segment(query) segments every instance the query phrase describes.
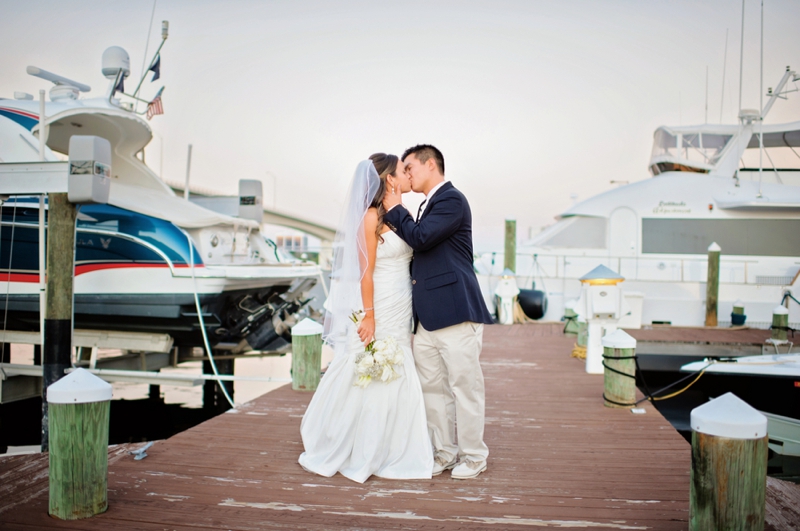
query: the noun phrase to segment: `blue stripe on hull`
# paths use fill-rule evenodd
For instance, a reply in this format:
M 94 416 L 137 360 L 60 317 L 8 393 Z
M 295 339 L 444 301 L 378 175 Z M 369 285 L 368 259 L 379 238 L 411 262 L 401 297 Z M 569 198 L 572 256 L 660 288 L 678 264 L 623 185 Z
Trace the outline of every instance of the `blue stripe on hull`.
M 38 124 L 38 120 L 22 115 L 2 109 L 0 109 L 0 115 L 9 119 L 19 124 L 23 127 L 30 131 L 35 126 Z

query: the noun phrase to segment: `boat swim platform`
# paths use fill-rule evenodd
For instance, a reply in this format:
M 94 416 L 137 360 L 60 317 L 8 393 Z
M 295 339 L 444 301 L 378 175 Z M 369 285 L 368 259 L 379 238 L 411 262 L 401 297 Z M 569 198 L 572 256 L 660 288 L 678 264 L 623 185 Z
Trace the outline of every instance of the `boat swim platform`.
M 143 444 L 118 445 L 109 449 L 108 512 L 86 520 L 62 521 L 48 517 L 47 454 L 0 457 L 0 529 L 11 531 L 46 529 L 96 530 L 115 529 L 159 530 L 236 529 L 344 530 L 349 529 L 501 530 L 530 528 L 683 530 L 688 527 L 690 461 L 690 446 L 649 403 L 643 416 L 602 406 L 603 376 L 585 374 L 583 362 L 570 356 L 575 337 L 561 335 L 563 323 L 486 326 L 482 359 L 487 395 L 485 439 L 490 449 L 487 472 L 465 482 L 451 479 L 449 472 L 428 480 L 389 480 L 372 477 L 362 485 L 337 475 L 328 479 L 305 472 L 296 462 L 303 448 L 298 427 L 312 394 L 294 391 L 287 385 L 166 440 L 154 443 L 144 460 L 136 461 L 126 452 Z M 767 529 L 792 529 L 800 519 L 800 486 L 768 477 Z

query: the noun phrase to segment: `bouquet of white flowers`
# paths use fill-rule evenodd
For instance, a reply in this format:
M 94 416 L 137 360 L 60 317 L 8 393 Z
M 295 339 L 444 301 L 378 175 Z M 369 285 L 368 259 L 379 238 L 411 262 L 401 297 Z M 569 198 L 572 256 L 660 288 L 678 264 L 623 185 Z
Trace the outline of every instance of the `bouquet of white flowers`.
M 365 347 L 365 351 L 357 355 L 355 359 L 355 371 L 357 379 L 354 385 L 365 388 L 375 379 L 386 383 L 398 378 L 400 374 L 395 367 L 402 364 L 404 359 L 404 353 L 393 336 L 380 340 L 375 340 Z M 354 312 L 352 318 L 354 322 L 360 321 L 361 312 Z

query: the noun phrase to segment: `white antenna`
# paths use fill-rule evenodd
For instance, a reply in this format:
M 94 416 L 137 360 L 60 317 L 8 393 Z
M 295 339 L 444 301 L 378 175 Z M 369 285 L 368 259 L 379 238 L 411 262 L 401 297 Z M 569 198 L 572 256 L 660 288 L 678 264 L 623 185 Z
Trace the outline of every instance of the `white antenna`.
M 742 0 L 742 19 L 740 41 L 740 68 L 739 91 L 739 103 L 738 105 L 737 116 L 742 109 L 742 87 L 743 65 L 743 48 L 744 28 L 745 6 L 745 0 Z
M 705 97 L 705 122 L 703 123 L 707 124 L 708 122 L 708 88 L 709 68 L 707 64 L 706 71 L 706 76 Z
M 759 108 L 759 189 L 757 197 L 762 198 L 762 192 L 763 160 L 763 122 L 764 118 L 763 109 L 763 59 L 764 19 L 763 0 L 761 0 L 761 14 L 760 55 L 760 74 L 759 97 L 760 97 Z
M 726 35 L 725 42 L 723 67 L 722 86 L 721 102 L 720 115 L 720 123 L 722 123 L 723 117 L 725 88 L 726 78 L 727 51 L 728 39 L 728 31 L 730 30 L 726 27 Z
M 188 147 L 187 162 L 185 183 L 184 194 L 184 199 L 189 200 L 189 191 L 190 171 L 192 151 L 192 144 L 189 144 Z
M 142 76 L 146 75 L 145 66 L 145 62 L 147 59 L 147 55 L 149 46 L 149 42 L 153 23 L 157 0 L 154 0 L 153 8 L 151 13 L 151 17 L 149 25 L 142 65 L 141 69 L 143 73 Z M 135 110 L 138 110 L 138 99 L 135 103 Z

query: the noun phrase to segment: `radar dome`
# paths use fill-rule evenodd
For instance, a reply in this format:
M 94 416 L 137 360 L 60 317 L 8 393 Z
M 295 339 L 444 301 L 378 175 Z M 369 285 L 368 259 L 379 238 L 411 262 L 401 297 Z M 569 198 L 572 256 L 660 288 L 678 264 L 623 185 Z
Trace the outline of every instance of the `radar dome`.
M 121 69 L 124 77 L 128 77 L 130 73 L 130 59 L 128 53 L 122 48 L 118 46 L 113 46 L 108 48 L 103 52 L 102 59 L 102 73 L 106 78 L 115 79 Z

